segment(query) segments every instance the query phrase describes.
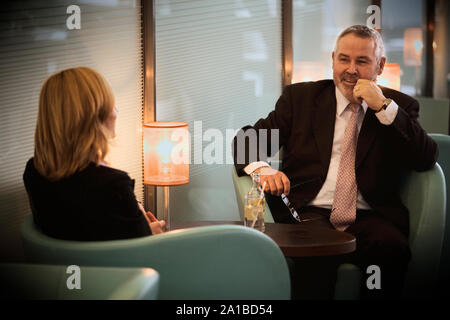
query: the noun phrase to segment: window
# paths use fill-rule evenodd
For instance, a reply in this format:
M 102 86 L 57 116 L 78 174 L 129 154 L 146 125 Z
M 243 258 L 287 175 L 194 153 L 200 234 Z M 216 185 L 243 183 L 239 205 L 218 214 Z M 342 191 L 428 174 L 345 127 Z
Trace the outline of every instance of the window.
M 400 70 L 400 91 L 412 96 L 423 95 L 421 84 L 425 74 L 425 52 L 424 48 L 425 38 L 425 30 L 423 30 L 423 25 L 424 9 L 421 1 L 395 0 L 382 0 L 382 34 L 385 46 L 387 61 L 397 64 Z M 397 13 L 402 12 L 402 14 Z
M 340 32 L 351 25 L 360 24 L 365 24 L 369 15 L 365 12 L 372 1 L 346 0 L 293 0 L 293 72 L 292 83 L 307 81 L 315 81 L 323 79 L 333 79 L 331 54 L 334 48 L 335 42 Z
M 77 1 L 61 0 L 48 2 L 48 1 L 28 1 L 8 2 L 2 6 L 0 13 L 1 40 L 0 57 L 0 232 L 2 236 L 0 247 L 2 259 L 20 259 L 19 226 L 23 219 L 30 211 L 22 177 L 27 160 L 33 156 L 34 144 L 34 132 L 38 107 L 39 92 L 44 80 L 51 74 L 62 69 L 78 66 L 92 67 L 101 73 L 108 81 L 112 87 L 119 112 L 116 131 L 117 138 L 111 147 L 109 160 L 112 166 L 126 171 L 136 180 L 135 189 L 137 197 L 142 199 L 143 194 L 142 151 L 142 141 L 141 137 L 143 92 L 141 21 L 139 2 L 130 0 L 106 1 Z M 72 10 L 67 13 L 68 7 L 75 4 L 80 8 L 80 29 L 69 29 L 66 22 L 76 12 Z M 71 20 L 69 24 L 71 28 L 76 21 Z
M 239 216 L 231 176 L 232 163 L 226 160 L 230 158 L 231 140 L 226 140 L 226 131 L 236 130 L 248 124 L 254 124 L 259 118 L 264 117 L 272 110 L 281 92 L 281 10 L 280 1 L 274 0 L 263 1 L 257 0 L 225 0 L 172 1 L 156 0 L 155 5 L 156 73 L 156 120 L 161 121 L 188 121 L 191 137 L 190 184 L 171 188 L 170 206 L 172 220 L 238 220 Z M 210 161 L 204 157 L 209 154 L 216 160 Z M 214 142 L 219 147 L 212 151 Z M 223 137 L 221 141 L 216 140 L 218 136 Z
M 332 79 L 332 69 L 331 52 L 333 51 L 336 39 L 340 32 L 351 25 L 360 24 L 367 25 L 369 19 L 374 12 L 370 7 L 373 1 L 365 0 L 293 0 L 293 73 L 292 82 L 314 81 L 326 78 Z M 387 60 L 383 74 L 378 77 L 378 83 L 413 96 L 423 94 L 422 84 L 425 76 L 425 52 L 424 48 L 425 34 L 423 17 L 425 9 L 421 0 L 382 0 L 381 4 L 380 19 L 381 32 L 384 43 Z

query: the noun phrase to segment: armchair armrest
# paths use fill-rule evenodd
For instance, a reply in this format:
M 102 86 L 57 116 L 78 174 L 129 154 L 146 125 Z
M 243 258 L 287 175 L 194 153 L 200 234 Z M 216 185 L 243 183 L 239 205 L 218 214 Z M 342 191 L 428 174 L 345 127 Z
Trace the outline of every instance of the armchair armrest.
M 150 267 L 156 270 L 160 276 L 159 299 L 290 299 L 290 277 L 286 261 L 281 251 L 274 241 L 263 233 L 246 227 L 233 225 L 219 225 L 176 230 L 152 236 L 133 239 L 95 242 L 85 242 L 58 240 L 44 235 L 35 227 L 30 215 L 21 226 L 22 237 L 25 256 L 31 262 L 63 265 L 133 267 Z
M 80 284 L 81 288 L 72 290 L 67 287 L 67 279 L 72 275 L 67 273 L 67 265 L 20 264 L 12 263 L 0 264 L 0 277 L 2 284 L 0 291 L 0 296 L 4 298 L 13 299 L 53 300 L 57 299 L 68 300 L 117 300 L 156 299 L 158 294 L 159 280 L 159 275 L 155 270 L 148 268 L 127 268 L 93 267 L 80 266 Z

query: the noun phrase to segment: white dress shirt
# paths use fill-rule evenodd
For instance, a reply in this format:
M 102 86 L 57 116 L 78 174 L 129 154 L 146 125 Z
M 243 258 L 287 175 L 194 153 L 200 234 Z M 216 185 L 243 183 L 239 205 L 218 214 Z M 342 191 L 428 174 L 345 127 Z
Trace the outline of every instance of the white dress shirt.
M 335 87 L 337 106 L 333 143 L 330 163 L 326 179 L 321 189 L 315 198 L 307 205 L 331 209 L 332 207 L 340 159 L 341 157 L 341 148 L 346 128 L 351 116 L 351 111 L 347 107 L 350 102 L 347 100 L 337 87 Z M 385 125 L 390 125 L 394 120 L 398 111 L 398 106 L 393 100 L 386 109 L 375 114 L 380 122 Z M 245 166 L 244 171 L 248 174 L 261 167 L 265 166 L 269 166 L 266 162 L 258 161 Z M 358 189 L 357 206 L 358 209 L 370 209 L 370 207 L 364 199 Z M 367 103 L 363 101 L 362 106 L 364 113 L 359 113 L 358 124 L 358 133 L 362 125 L 363 119 L 368 107 Z

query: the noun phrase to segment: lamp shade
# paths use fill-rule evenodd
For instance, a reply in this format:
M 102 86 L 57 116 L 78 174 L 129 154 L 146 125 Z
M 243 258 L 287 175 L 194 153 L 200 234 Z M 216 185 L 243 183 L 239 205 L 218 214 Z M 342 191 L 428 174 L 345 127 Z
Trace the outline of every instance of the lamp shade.
M 292 80 L 292 83 L 311 81 L 316 81 L 324 79 L 325 73 L 325 67 L 323 63 L 319 61 L 295 61 L 294 64 Z
M 383 70 L 382 74 L 378 77 L 377 82 L 378 84 L 395 90 L 400 91 L 400 80 L 401 72 L 400 65 L 396 63 L 386 63 Z
M 422 64 L 423 38 L 422 40 L 422 28 L 406 28 L 404 34 L 404 48 L 403 52 L 404 56 L 404 64 L 407 66 L 421 66 Z
M 190 153 L 188 124 L 184 122 L 163 121 L 165 122 L 153 122 L 144 124 L 144 139 L 143 143 L 144 149 L 144 184 L 148 185 L 163 186 L 169 186 L 180 185 L 189 183 L 189 157 Z

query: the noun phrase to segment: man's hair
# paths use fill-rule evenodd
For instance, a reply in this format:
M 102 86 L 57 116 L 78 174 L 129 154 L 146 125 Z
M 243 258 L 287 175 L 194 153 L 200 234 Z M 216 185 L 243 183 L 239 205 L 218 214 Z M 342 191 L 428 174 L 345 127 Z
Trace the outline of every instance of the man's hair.
M 373 39 L 375 47 L 375 53 L 378 64 L 383 56 L 385 58 L 385 53 L 383 41 L 381 36 L 379 32 L 372 28 L 368 27 L 364 25 L 354 25 L 347 28 L 340 33 L 336 41 L 335 45 L 334 52 L 336 52 L 339 40 L 343 37 L 349 34 L 353 34 L 361 38 L 369 38 Z
M 44 83 L 40 92 L 38 116 L 35 134 L 34 164 L 39 173 L 51 181 L 57 181 L 87 167 L 91 161 L 99 165 L 104 159 L 108 151 L 108 140 L 113 134 L 104 126 L 105 121 L 113 111 L 115 105 L 112 91 L 106 80 L 97 72 L 87 67 L 79 67 L 61 71 L 49 77 Z

